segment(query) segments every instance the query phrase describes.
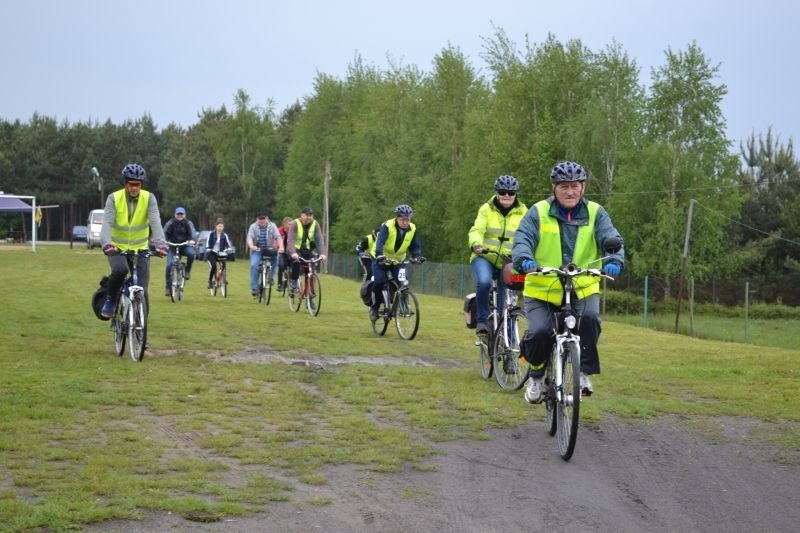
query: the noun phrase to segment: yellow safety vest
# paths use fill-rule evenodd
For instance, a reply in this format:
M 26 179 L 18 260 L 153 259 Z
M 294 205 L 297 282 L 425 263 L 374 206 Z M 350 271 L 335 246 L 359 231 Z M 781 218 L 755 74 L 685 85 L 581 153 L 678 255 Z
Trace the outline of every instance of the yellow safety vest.
M 300 219 L 295 219 L 294 222 L 296 227 L 294 246 L 296 250 L 313 250 L 316 246 L 315 238 L 317 221 L 313 219 L 307 230 Z M 302 245 L 305 241 L 305 247 Z
M 559 221 L 549 213 L 551 204 L 544 199 L 534 205 L 538 212 L 540 225 L 539 242 L 534 254 L 537 265 L 544 267 L 563 267 Z M 595 218 L 600 205 L 595 202 L 588 201 L 589 223 L 579 227 L 572 262 L 585 269 L 590 263 L 601 257 L 594 235 Z M 562 303 L 563 291 L 561 285 L 553 275 L 546 276 L 526 275 L 523 295 L 558 305 Z M 591 276 L 580 276 L 573 279 L 576 296 L 581 299 L 600 292 L 599 278 Z
M 480 218 L 485 219 L 485 230 L 480 243 L 482 247 L 511 257 L 514 236 L 519 225 L 527 210 L 525 204 L 520 202 L 504 216 L 492 203 L 494 196 L 479 209 L 477 223 Z M 495 268 L 499 269 L 503 267 L 502 260 L 494 254 L 482 255 L 482 257 L 493 264 Z M 469 257 L 470 262 L 478 255 L 473 252 Z M 476 238 L 471 232 L 471 237 Z M 470 242 L 470 247 L 475 243 Z
M 398 233 L 396 223 L 396 219 L 394 218 L 388 220 L 383 224 L 387 226 L 388 231 L 388 235 L 383 248 L 383 255 L 389 259 L 400 261 L 405 260 L 406 253 L 415 234 L 416 228 L 415 223 L 409 223 L 409 227 L 406 233 L 403 241 L 399 249 L 395 252 L 395 246 Z
M 120 250 L 139 250 L 148 248 L 149 232 L 149 223 L 148 210 L 150 193 L 144 190 L 140 191 L 134 212 L 130 215 L 128 195 L 126 189 L 121 189 L 113 194 L 116 216 L 111 229 L 111 243 Z

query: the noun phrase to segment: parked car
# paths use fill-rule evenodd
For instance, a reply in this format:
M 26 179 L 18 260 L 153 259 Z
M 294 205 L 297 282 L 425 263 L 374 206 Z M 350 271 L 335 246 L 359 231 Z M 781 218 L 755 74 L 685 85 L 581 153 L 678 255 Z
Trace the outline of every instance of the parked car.
M 203 230 L 198 233 L 198 237 L 196 240 L 196 257 L 203 258 L 204 254 L 206 250 L 206 244 L 209 236 L 212 230 Z M 228 261 L 235 261 L 236 249 L 232 244 L 232 251 L 228 255 Z
M 86 238 L 87 246 L 90 250 L 95 246 L 100 246 L 100 234 L 103 221 L 104 209 L 95 209 L 90 212 L 87 225 L 88 227 L 88 233 Z
M 74 247 L 73 246 L 73 242 L 78 241 L 87 241 L 88 233 L 88 227 L 81 225 L 77 225 L 72 227 L 70 239 L 70 248 Z

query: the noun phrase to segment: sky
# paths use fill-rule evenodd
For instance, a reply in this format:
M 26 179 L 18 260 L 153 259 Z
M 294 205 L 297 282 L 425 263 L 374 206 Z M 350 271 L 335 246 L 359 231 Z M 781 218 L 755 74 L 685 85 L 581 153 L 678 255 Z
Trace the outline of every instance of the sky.
M 485 42 L 500 29 L 523 50 L 525 42 L 543 43 L 550 32 L 562 43 L 575 38 L 592 51 L 601 52 L 615 40 L 639 67 L 641 84 L 649 87 L 651 70 L 665 64 L 665 51 L 682 52 L 694 40 L 712 65 L 720 67 L 715 83 L 728 86 L 721 106 L 734 152 L 742 139 L 765 134 L 769 127 L 782 143 L 800 139 L 800 106 L 798 102 L 800 35 L 800 3 L 795 0 L 569 0 L 463 0 L 459 1 L 407 0 L 390 2 L 379 0 L 135 0 L 1 0 L 0 11 L 0 119 L 28 121 L 34 113 L 70 122 L 122 122 L 149 114 L 160 129 L 172 123 L 187 127 L 196 124 L 202 109 L 231 108 L 238 89 L 248 92 L 252 104 L 264 107 L 271 101 L 276 113 L 314 93 L 314 80 L 322 73 L 342 80 L 357 56 L 365 63 L 387 71 L 391 65 L 412 66 L 431 73 L 434 57 L 450 46 L 458 48 L 480 74 L 489 76 L 482 58 Z

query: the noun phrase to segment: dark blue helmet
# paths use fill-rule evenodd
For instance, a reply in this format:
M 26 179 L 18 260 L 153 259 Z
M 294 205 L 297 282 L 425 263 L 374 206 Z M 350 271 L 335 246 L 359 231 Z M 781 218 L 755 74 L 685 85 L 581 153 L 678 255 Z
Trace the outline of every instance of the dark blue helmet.
M 519 191 L 519 183 L 517 179 L 513 176 L 509 175 L 501 175 L 495 180 L 494 185 L 494 189 L 497 191 L 503 190 L 514 191 Z
M 143 181 L 146 179 L 146 172 L 144 168 L 140 165 L 135 163 L 129 163 L 122 169 L 122 173 L 124 181 L 132 180 Z
M 583 182 L 587 180 L 587 175 L 581 165 L 570 161 L 565 161 L 558 164 L 552 170 L 550 178 L 553 185 L 561 182 L 569 182 L 576 181 Z

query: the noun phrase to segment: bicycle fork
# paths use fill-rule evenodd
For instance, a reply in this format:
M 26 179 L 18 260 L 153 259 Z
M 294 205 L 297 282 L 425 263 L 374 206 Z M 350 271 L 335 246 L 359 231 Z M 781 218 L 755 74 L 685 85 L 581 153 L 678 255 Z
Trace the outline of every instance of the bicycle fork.
M 551 362 L 555 382 L 556 402 L 560 404 L 563 400 L 564 405 L 571 406 L 575 401 L 572 392 L 564 390 L 564 359 L 572 354 L 575 347 L 579 347 L 580 337 L 571 333 L 566 334 L 560 333 L 556 335 L 556 343 L 553 350 Z M 567 344 L 575 346 L 570 350 L 567 350 Z M 579 396 L 578 401 L 581 401 Z

